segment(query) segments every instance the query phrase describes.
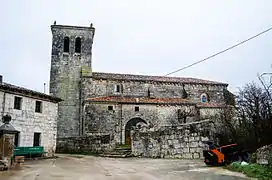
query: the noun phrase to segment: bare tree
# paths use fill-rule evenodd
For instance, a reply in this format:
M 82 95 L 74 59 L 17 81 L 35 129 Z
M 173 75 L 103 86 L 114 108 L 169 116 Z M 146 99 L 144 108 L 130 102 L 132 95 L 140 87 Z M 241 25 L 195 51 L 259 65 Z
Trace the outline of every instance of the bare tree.
M 271 143 L 272 139 L 270 138 L 272 134 L 272 118 L 271 114 L 272 104 L 270 96 L 265 89 L 265 91 L 254 83 L 249 83 L 244 86 L 239 92 L 236 98 L 236 103 L 235 107 L 231 108 L 225 107 L 218 118 L 221 123 L 221 136 L 226 139 L 234 139 L 237 143 L 242 144 L 248 148 L 253 150 L 258 147 L 262 145 Z

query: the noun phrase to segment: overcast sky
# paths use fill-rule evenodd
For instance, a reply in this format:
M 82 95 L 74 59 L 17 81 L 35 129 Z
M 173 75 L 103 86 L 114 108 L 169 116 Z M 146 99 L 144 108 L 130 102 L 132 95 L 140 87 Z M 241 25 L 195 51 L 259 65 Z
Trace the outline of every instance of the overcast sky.
M 0 30 L 1 54 L 0 72 L 4 77 L 4 81 L 38 91 L 43 91 L 43 82 L 49 83 L 51 52 L 51 45 L 52 39 L 50 25 L 56 20 L 57 24 L 88 26 L 92 22 L 96 30 L 93 47 L 93 71 L 103 72 L 130 73 L 152 75 L 163 75 L 211 55 L 260 32 L 272 26 L 272 0 L 220 0 L 135 0 L 20 0 L 0 0 L 0 14 L 1 26 Z M 171 76 L 193 77 L 214 80 L 229 83 L 229 89 L 234 92 L 246 83 L 257 80 L 257 73 L 272 71 L 271 67 L 272 61 L 272 31 L 243 45 L 216 57 L 208 61 L 172 75 Z

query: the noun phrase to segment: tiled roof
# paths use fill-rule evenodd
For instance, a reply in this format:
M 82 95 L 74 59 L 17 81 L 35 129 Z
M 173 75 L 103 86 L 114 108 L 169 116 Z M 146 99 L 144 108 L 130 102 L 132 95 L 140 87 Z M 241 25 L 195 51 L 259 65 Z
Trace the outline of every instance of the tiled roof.
M 0 90 L 1 90 L 12 93 L 17 93 L 25 95 L 25 96 L 38 97 L 42 99 L 48 100 L 54 102 L 58 102 L 63 101 L 60 98 L 35 91 L 25 88 L 17 86 L 8 83 L 2 82 L 4 83 L 0 83 Z
M 93 72 L 92 74 L 92 78 L 97 79 L 101 79 L 122 80 L 141 81 L 149 81 L 175 83 L 194 84 L 202 84 L 219 85 L 223 85 L 227 86 L 229 84 L 220 82 L 206 80 L 194 78 L 177 77 L 163 76 L 155 76 L 141 75 L 125 74 L 107 73 L 97 72 Z
M 206 108 L 221 108 L 226 107 L 226 104 L 222 103 L 199 103 L 198 102 L 197 107 Z
M 87 101 L 96 102 L 111 102 L 120 103 L 145 104 L 195 104 L 185 99 L 179 98 L 156 98 L 138 97 L 140 98 L 134 97 L 130 97 L 112 96 L 104 96 L 102 97 L 88 98 Z

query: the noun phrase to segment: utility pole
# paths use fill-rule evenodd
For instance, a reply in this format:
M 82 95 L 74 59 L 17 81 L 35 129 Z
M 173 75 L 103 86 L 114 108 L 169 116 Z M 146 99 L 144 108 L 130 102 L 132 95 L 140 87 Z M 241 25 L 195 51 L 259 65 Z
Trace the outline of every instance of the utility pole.
M 272 102 L 272 72 L 265 72 L 260 75 L 258 74 L 257 76 L 263 86 L 269 97 Z M 271 63 L 271 67 L 272 69 L 272 65 Z

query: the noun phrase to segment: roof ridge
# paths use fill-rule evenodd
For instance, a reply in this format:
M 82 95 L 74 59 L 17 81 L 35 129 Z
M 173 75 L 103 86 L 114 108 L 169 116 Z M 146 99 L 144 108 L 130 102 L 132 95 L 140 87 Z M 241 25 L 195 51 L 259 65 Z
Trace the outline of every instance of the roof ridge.
M 167 76 L 153 75 L 139 74 L 125 73 L 121 73 L 107 72 L 93 72 L 93 73 L 108 74 L 122 75 L 135 76 L 145 76 L 150 77 L 148 76 L 153 77 L 159 77 L 166 78 L 164 77 L 171 78 L 194 78 L 192 77 L 186 77 L 172 76 Z
M 57 101 L 62 101 L 61 99 L 55 96 L 44 93 L 37 91 L 31 89 L 16 85 L 5 82 L 2 82 L 2 84 L 0 84 L 0 89 L 2 89 L 7 91 L 8 90 L 12 90 L 18 93 L 18 92 L 22 92 L 23 90 L 23 93 L 27 94 L 29 93 L 33 96 L 42 97 L 46 99 Z
M 189 77 L 170 76 L 146 75 L 140 74 L 130 74 L 122 73 L 104 72 L 93 72 L 93 78 L 112 79 L 126 79 L 130 80 L 149 81 L 158 81 L 169 82 L 173 82 L 188 81 L 186 82 L 180 82 L 183 83 L 205 84 L 212 84 L 225 85 L 229 85 L 226 83 L 220 82 L 212 80 L 208 80 L 199 78 Z M 135 77 L 134 78 L 134 79 L 131 78 Z M 103 76 L 104 74 L 104 78 Z M 115 78 L 114 76 L 115 74 Z

